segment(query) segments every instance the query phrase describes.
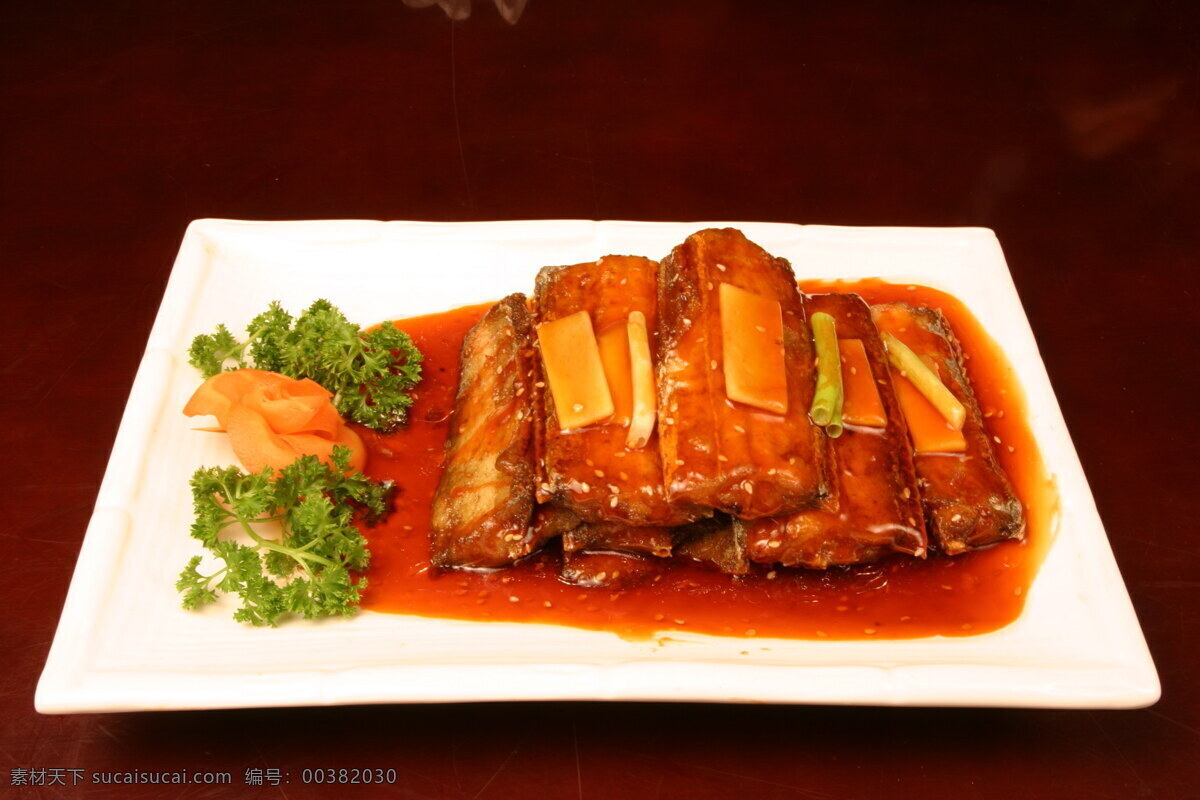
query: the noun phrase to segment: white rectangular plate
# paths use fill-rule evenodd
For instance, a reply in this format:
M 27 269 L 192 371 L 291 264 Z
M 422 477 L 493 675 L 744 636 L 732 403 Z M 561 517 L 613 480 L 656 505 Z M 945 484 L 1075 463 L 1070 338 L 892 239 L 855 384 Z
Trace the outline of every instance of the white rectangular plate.
M 130 396 L 36 697 L 36 709 L 45 713 L 393 702 L 560 699 L 1117 708 L 1149 705 L 1159 697 L 1159 681 L 1000 248 L 991 231 L 983 229 L 850 228 L 753 223 L 656 223 L 565 221 L 450 223 L 347 221 L 265 223 L 201 220 L 187 231 Z M 234 624 L 228 604 L 185 613 L 172 586 L 182 566 L 199 548 L 190 536 L 189 475 L 200 465 L 236 462 L 223 437 L 196 434 L 180 410 L 200 380 L 185 358 L 191 338 L 223 321 L 236 331 L 275 298 L 294 311 L 323 296 L 360 323 L 432 312 L 530 290 L 537 268 L 624 253 L 661 257 L 691 232 L 715 224 L 733 224 L 774 254 L 790 259 L 799 277 L 872 278 L 934 286 L 960 297 L 1005 350 L 1028 396 L 1033 430 L 1061 492 L 1061 524 L 1019 620 L 1004 629 L 976 637 L 846 642 L 732 639 L 673 632 L 668 643 L 630 642 L 611 634 L 548 625 L 468 622 L 371 613 L 318 623 L 289 622 L 274 630 Z

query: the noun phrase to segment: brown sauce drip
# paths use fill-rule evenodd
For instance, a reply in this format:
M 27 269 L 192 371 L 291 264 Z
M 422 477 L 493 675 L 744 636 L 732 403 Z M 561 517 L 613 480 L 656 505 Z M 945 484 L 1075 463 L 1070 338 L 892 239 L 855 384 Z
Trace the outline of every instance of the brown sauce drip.
M 1025 507 L 1028 523 L 1026 541 L 1007 543 L 953 558 L 935 555 L 924 561 L 899 555 L 875 564 L 821 571 L 757 567 L 750 576 L 732 577 L 698 564 L 674 560 L 655 582 L 624 589 L 584 589 L 559 582 L 560 555 L 554 547 L 512 567 L 490 572 L 437 572 L 429 566 L 429 513 L 457 382 L 459 348 L 464 335 L 491 304 L 397 321 L 425 355 L 424 372 L 407 428 L 385 437 L 360 429 L 369 451 L 367 472 L 376 479 L 392 479 L 400 488 L 393 513 L 383 525 L 366 531 L 373 556 L 363 607 L 374 611 L 480 621 L 534 622 L 610 631 L 635 640 L 671 630 L 729 636 L 854 639 L 976 635 L 1001 628 L 1017 618 L 1053 534 L 1059 498 L 1028 426 L 1024 396 L 1002 351 L 958 300 L 933 288 L 889 284 L 876 279 L 845 282 L 801 281 L 804 292 L 856 291 L 870 303 L 899 301 L 942 309 L 968 356 L 966 366 L 990 434 L 1001 438 L 996 453 Z

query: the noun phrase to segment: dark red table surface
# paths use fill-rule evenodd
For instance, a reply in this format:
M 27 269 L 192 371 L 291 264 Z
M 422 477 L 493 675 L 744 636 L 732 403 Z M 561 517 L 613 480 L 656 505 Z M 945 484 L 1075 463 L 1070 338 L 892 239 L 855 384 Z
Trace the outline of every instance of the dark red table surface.
M 0 249 L 3 266 L 1 598 L 5 669 L 0 680 L 0 796 L 68 796 L 105 791 L 89 784 L 29 790 L 9 785 L 16 769 L 228 769 L 233 788 L 173 787 L 169 796 L 377 797 L 1170 798 L 1200 797 L 1200 540 L 1197 529 L 1197 270 L 1200 266 L 1200 7 L 1192 3 L 906 4 L 854 8 L 784 2 L 531 2 L 514 27 L 479 0 L 470 18 L 453 24 L 441 10 L 387 2 L 151 2 L 8 4 L 0 15 Z M 38 716 L 32 700 L 132 379 L 186 224 L 199 217 L 262 219 L 351 218 L 454 220 L 542 218 L 731 219 L 862 225 L 989 226 L 999 235 L 1162 679 L 1163 699 L 1149 710 L 1117 712 L 555 703 L 404 706 L 60 716 Z M 302 768 L 394 767 L 398 782 L 387 788 L 301 786 Z M 246 769 L 286 771 L 288 785 L 246 788 Z M 109 788 L 113 797 L 166 797 L 161 787 Z

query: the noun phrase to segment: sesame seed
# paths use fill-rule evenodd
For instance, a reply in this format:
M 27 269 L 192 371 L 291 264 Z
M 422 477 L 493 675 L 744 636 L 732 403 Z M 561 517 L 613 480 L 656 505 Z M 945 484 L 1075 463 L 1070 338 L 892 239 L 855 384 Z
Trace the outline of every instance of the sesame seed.
M 544 388 L 545 384 L 546 383 L 542 381 L 538 381 L 533 384 L 537 388 Z
M 739 425 L 734 425 L 733 427 L 736 432 L 744 434 L 746 432 L 744 428 L 745 427 L 743 427 Z
M 758 332 L 762 332 L 765 333 L 766 331 L 765 327 L 756 324 L 755 328 Z
M 998 444 L 1002 442 L 999 436 L 993 436 L 993 440 Z
M 604 478 L 605 474 L 602 470 L 596 469 L 594 472 L 595 476 L 599 478 Z
M 856 376 L 857 372 L 857 371 L 856 367 L 852 366 L 850 368 L 850 373 Z
M 689 326 L 692 324 L 692 320 L 689 318 L 684 317 L 683 319 L 682 317 L 682 322 L 685 326 Z
M 509 596 L 509 601 L 513 603 L 519 602 L 519 597 L 515 596 Z
M 872 628 L 864 628 L 864 633 L 868 635 L 873 635 L 876 633 L 876 629 Z
M 939 587 L 947 591 L 952 591 L 953 587 L 949 585 L 944 585 L 944 584 Z
M 708 281 L 706 285 L 708 290 L 713 290 L 714 286 L 713 282 L 709 281 Z
M 768 475 L 775 475 L 777 472 L 776 468 L 769 468 L 767 472 Z
M 584 411 L 584 405 L 579 403 L 575 403 L 572 408 L 576 413 Z
M 543 605 L 547 608 L 551 608 L 553 606 L 552 605 L 551 601 L 544 601 Z
M 409 525 L 405 525 L 404 524 L 403 529 L 409 531 L 413 530 L 413 526 Z
M 819 637 L 825 638 L 829 635 L 825 632 L 817 629 L 816 634 Z
M 585 482 L 580 484 L 580 490 L 582 493 L 586 493 L 590 491 L 590 487 L 588 483 Z
M 911 620 L 911 616 L 905 615 L 906 616 L 902 616 L 899 618 L 902 622 Z
M 622 481 L 628 480 L 628 474 L 622 471 L 618 473 L 619 477 Z
M 960 514 L 956 514 L 951 517 L 951 521 L 953 522 L 957 522 L 962 520 L 962 515 Z
M 1010 444 L 1007 448 L 1008 452 L 1013 453 L 1011 452 L 1015 452 L 1015 447 L 1011 445 Z
M 1022 587 L 1018 587 L 1014 589 L 1014 595 L 1019 596 L 1023 593 L 1023 589 Z
M 672 425 L 676 422 L 675 421 L 673 417 L 664 417 L 664 423 L 667 425 Z
M 664 614 L 659 613 L 654 615 L 654 620 L 657 621 L 661 621 L 665 619 L 665 618 Z
M 971 630 L 973 626 L 969 623 L 965 623 L 961 626 L 962 630 Z
M 614 494 L 610 499 L 609 503 L 610 507 L 616 508 L 618 502 L 618 497 Z
M 686 624 L 684 619 L 674 619 L 673 622 L 678 625 L 682 625 Z
M 710 367 L 712 370 L 716 370 L 718 366 L 718 362 L 715 360 L 710 360 Z
M 772 570 L 767 573 L 766 578 L 769 580 L 774 580 L 777 576 L 777 572 L 774 570 Z
M 675 465 L 678 466 L 683 466 L 685 462 L 681 459 L 676 459 L 675 461 Z
M 724 265 L 720 263 L 716 263 L 716 268 L 721 271 L 725 271 L 726 269 L 725 265 Z
M 726 462 L 729 460 L 726 456 L 722 455 L 718 455 L 717 457 L 719 462 Z

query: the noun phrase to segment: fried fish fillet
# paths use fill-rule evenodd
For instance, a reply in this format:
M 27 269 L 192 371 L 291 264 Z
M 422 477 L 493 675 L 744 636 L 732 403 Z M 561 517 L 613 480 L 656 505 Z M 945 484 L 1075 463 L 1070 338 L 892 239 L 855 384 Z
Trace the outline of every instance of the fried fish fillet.
M 433 500 L 431 524 L 431 561 L 437 567 L 494 567 L 509 564 L 532 551 L 536 542 L 530 522 L 534 507 L 535 484 L 532 399 L 529 389 L 533 376 L 532 328 L 524 294 L 513 294 L 493 306 L 465 337 L 460 355 L 461 371 L 449 435 L 445 446 L 443 471 Z
M 666 561 L 634 554 L 607 551 L 581 550 L 571 553 L 565 551 L 559 577 L 562 582 L 585 588 L 599 588 L 624 589 L 647 582 L 662 573 Z
M 612 419 L 564 433 L 560 428 L 551 388 L 542 378 L 538 383 L 539 428 L 537 435 L 539 481 L 538 500 L 570 510 L 587 523 L 614 523 L 637 527 L 665 527 L 682 524 L 709 513 L 705 510 L 667 501 L 656 435 L 642 448 L 627 447 L 628 420 Z M 612 331 L 622 338 L 631 312 L 642 312 L 651 331 L 655 330 L 658 263 L 645 258 L 630 256 L 606 256 L 595 262 L 544 268 L 536 277 L 535 308 L 538 325 L 586 311 L 598 338 Z
M 735 229 L 707 229 L 689 236 L 661 265 L 659 284 L 659 340 L 658 344 L 659 442 L 668 497 L 674 501 L 705 506 L 749 519 L 795 512 L 816 505 L 825 490 L 825 455 L 821 432 L 807 418 L 816 382 L 812 347 L 803 301 L 788 261 L 770 255 Z M 720 292 L 722 282 L 780 303 L 783 327 L 783 349 L 787 399 L 787 413 L 765 411 L 728 399 L 725 382 Z
M 733 520 L 725 514 L 717 514 L 710 518 L 676 529 L 679 540 L 675 548 L 675 555 L 711 564 L 727 574 L 743 575 L 749 572 L 750 566 L 744 532 L 736 528 Z
M 886 418 L 886 428 L 846 425 L 843 434 L 836 439 L 825 437 L 830 474 L 831 494 L 821 507 L 773 518 L 734 523 L 745 537 L 751 558 L 757 562 L 822 569 L 830 566 L 869 562 L 896 552 L 923 557 L 926 551 L 926 533 L 905 421 L 892 388 L 886 354 L 866 303 L 855 294 L 811 295 L 806 306 L 809 313 L 825 312 L 834 318 L 838 338 L 861 340 Z
M 941 311 L 896 303 L 872 306 L 872 314 L 878 328 L 898 338 L 922 359 L 936 367 L 940 378 L 967 411 L 962 433 L 967 448 L 962 454 L 915 454 L 914 463 L 927 523 L 934 541 L 943 552 L 953 555 L 1008 539 L 1022 539 L 1025 528 L 1023 508 L 994 454 L 979 407 L 966 375 L 960 347 Z

